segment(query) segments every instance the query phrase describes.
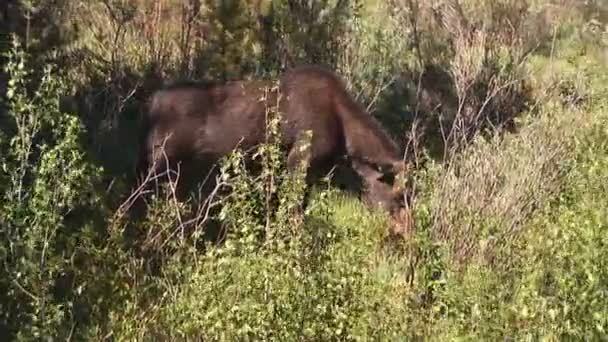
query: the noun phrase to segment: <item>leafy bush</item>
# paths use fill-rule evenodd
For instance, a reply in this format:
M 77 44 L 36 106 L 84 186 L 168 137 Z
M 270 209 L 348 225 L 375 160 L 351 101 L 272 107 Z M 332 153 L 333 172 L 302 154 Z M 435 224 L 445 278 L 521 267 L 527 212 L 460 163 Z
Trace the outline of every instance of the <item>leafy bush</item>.
M 576 141 L 571 163 L 576 166 L 565 178 L 559 194 L 544 202 L 543 208 L 526 223 L 518 237 L 510 241 L 500 241 L 498 261 L 489 262 L 485 260 L 473 261 L 464 272 L 452 273 L 446 276 L 446 290 L 440 294 L 448 309 L 443 321 L 437 325 L 445 338 L 449 336 L 490 339 L 601 339 L 606 337 L 606 308 L 608 298 L 604 285 L 607 275 L 602 264 L 607 252 L 605 235 L 606 223 L 605 186 L 600 179 L 605 179 L 605 171 L 599 171 L 606 160 L 605 127 L 603 122 L 593 120 L 594 124 L 586 128 L 586 138 Z M 597 120 L 604 115 L 596 112 Z
M 83 128 L 75 115 L 62 112 L 59 108 L 59 97 L 67 91 L 65 82 L 52 65 L 46 65 L 40 79 L 34 79 L 28 59 L 18 41 L 14 40 L 13 48 L 7 56 L 6 72 L 10 75 L 6 96 L 12 129 L 4 132 L 11 139 L 2 144 L 2 181 L 0 185 L 1 259 L 3 264 L 1 281 L 2 295 L 2 327 L 10 333 L 26 339 L 52 335 L 63 326 L 71 323 L 69 302 L 59 301 L 57 283 L 71 270 L 72 262 L 70 253 L 74 229 L 79 230 L 87 226 L 71 225 L 69 216 L 80 207 L 95 204 L 97 199 L 93 186 L 99 170 L 88 163 L 78 143 Z
M 602 218 L 605 210 L 604 187 L 597 182 L 606 176 L 601 165 L 605 159 L 606 97 L 604 66 L 590 61 L 570 64 L 560 74 L 580 78 L 582 86 L 575 90 L 589 98 L 584 106 L 574 105 L 563 98 L 559 91 L 549 91 L 516 135 L 502 135 L 489 140 L 479 138 L 449 165 L 437 169 L 431 167 L 425 186 L 417 190 L 424 195 L 417 199 L 417 229 L 436 238 L 439 254 L 431 254 L 431 260 L 421 252 L 420 264 L 443 260 L 448 262 L 438 264 L 440 286 L 434 288 L 433 306 L 440 308 L 430 329 L 440 339 L 463 338 L 486 339 L 573 338 L 594 339 L 606 337 L 605 313 L 606 295 L 600 284 L 606 276 L 600 266 L 606 250 L 601 232 L 606 228 Z

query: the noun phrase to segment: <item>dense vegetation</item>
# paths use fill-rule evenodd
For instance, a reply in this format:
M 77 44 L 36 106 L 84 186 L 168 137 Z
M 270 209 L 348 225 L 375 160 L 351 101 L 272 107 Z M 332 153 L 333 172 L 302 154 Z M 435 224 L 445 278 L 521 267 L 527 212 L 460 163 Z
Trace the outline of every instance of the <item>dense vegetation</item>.
M 10 340 L 337 340 L 570 339 L 601 340 L 608 338 L 608 8 L 604 1 L 546 0 L 350 1 L 52 0 L 16 0 L 0 3 L 1 97 L 0 110 L 0 335 Z M 349 88 L 417 162 L 409 183 L 414 195 L 411 208 L 415 224 L 407 240 L 388 237 L 388 215 L 368 209 L 357 198 L 328 182 L 317 185 L 306 210 L 299 208 L 306 187 L 301 176 L 286 174 L 276 145 L 260 147 L 261 174 L 248 174 L 240 152 L 233 153 L 222 165 L 222 182 L 232 188 L 221 209 L 207 213 L 192 202 L 178 203 L 172 195 L 170 184 L 154 193 L 134 193 L 147 199 L 150 209 L 145 217 L 128 216 L 141 108 L 146 96 L 164 81 L 181 78 L 246 79 L 275 76 L 287 67 L 305 63 L 327 64 L 346 80 Z M 220 221 L 227 227 L 228 237 L 219 246 L 203 238 L 204 225 Z M 192 228 L 191 212 L 202 218 Z

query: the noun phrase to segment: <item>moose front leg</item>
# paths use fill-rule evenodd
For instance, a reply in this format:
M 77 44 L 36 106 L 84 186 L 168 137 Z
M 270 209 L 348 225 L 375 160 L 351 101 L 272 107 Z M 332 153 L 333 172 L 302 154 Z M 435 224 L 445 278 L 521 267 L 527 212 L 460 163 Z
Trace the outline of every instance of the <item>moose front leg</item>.
M 293 145 L 290 150 L 287 159 L 287 168 L 290 173 L 296 172 L 299 167 L 303 167 L 307 171 L 311 165 L 312 153 L 312 131 L 306 131 L 298 137 Z

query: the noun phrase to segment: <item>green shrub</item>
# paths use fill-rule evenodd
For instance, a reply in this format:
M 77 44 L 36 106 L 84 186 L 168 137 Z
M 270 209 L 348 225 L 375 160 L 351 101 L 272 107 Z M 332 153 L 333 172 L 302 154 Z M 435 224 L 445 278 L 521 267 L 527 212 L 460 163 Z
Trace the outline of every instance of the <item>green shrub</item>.
M 601 180 L 606 178 L 606 95 L 603 66 L 595 62 L 571 63 L 572 72 L 562 73 L 580 79 L 576 91 L 587 98 L 583 106 L 572 104 L 563 93 L 549 91 L 516 135 L 502 135 L 489 140 L 478 139 L 447 167 L 431 167 L 429 177 L 418 191 L 425 194 L 416 200 L 418 229 L 431 234 L 444 248 L 446 258 L 421 258 L 419 263 L 441 260 L 448 261 L 439 268 L 442 285 L 434 289 L 433 306 L 440 308 L 428 331 L 440 340 L 457 338 L 478 339 L 600 339 L 606 337 L 606 292 L 602 285 L 606 277 L 602 264 L 606 257 L 605 230 L 605 188 Z M 557 66 L 546 63 L 545 68 Z
M 2 179 L 0 186 L 1 259 L 3 264 L 1 281 L 2 295 L 2 326 L 9 333 L 25 339 L 54 336 L 61 327 L 70 324 L 70 303 L 58 300 L 57 282 L 70 270 L 72 263 L 69 246 L 73 243 L 72 230 L 83 228 L 69 224 L 68 216 L 80 207 L 94 204 L 97 198 L 93 186 L 99 170 L 89 164 L 79 144 L 82 127 L 78 118 L 74 114 L 60 112 L 58 99 L 66 92 L 66 84 L 53 65 L 46 65 L 39 79 L 35 79 L 25 52 L 21 48 L 18 40 L 14 40 L 14 45 L 7 57 L 6 71 L 9 76 L 8 86 L 6 95 L 11 126 L 6 133 L 8 141 L 1 145 Z
M 448 277 L 448 292 L 442 294 L 449 300 L 449 313 L 439 326 L 445 335 L 487 339 L 511 338 L 516 339 L 602 339 L 606 337 L 608 296 L 604 285 L 608 276 L 603 265 L 608 253 L 605 235 L 607 226 L 606 213 L 605 164 L 607 160 L 605 115 L 595 111 L 594 124 L 586 129 L 585 139 L 577 140 L 572 162 L 575 166 L 565 178 L 560 193 L 545 201 L 546 205 L 523 226 L 523 231 L 515 241 L 502 241 L 500 262 L 488 263 L 484 261 L 472 262 L 465 272 Z

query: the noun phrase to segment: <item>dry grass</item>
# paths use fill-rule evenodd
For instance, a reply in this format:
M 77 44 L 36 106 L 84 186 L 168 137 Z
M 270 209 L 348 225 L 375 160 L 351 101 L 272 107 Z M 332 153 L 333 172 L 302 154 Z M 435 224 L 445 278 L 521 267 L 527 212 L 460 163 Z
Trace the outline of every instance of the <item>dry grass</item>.
M 416 97 L 416 117 L 421 123 L 429 124 L 428 114 L 438 113 L 440 125 L 438 132 L 443 136 L 443 155 L 440 163 L 431 163 L 431 187 L 426 189 L 415 189 L 415 208 L 423 217 L 427 206 L 431 221 L 428 225 L 433 240 L 445 244 L 452 260 L 461 265 L 475 257 L 491 263 L 505 246 L 512 246 L 520 236 L 521 231 L 530 218 L 560 192 L 568 161 L 573 157 L 575 137 L 583 131 L 588 118 L 582 104 L 588 95 L 586 83 L 575 77 L 569 82 L 558 80 L 539 85 L 534 83 L 529 67 L 529 57 L 534 53 L 553 53 L 553 44 L 560 21 L 570 15 L 559 6 L 544 2 L 543 6 L 523 1 L 446 1 L 422 2 L 404 0 L 393 2 L 399 6 L 402 22 L 411 27 L 410 33 L 419 35 L 411 39 L 416 45 L 423 70 L 419 75 Z M 419 145 L 426 134 L 435 132 L 413 127 L 409 139 Z M 517 126 L 515 118 L 528 113 L 534 115 L 534 121 Z M 417 147 L 412 155 L 418 160 L 422 154 Z M 565 95 L 564 84 L 571 86 Z M 431 31 L 435 37 L 426 37 Z M 512 134 L 503 132 L 506 127 Z
M 546 114 L 544 118 L 526 127 L 516 136 L 501 138 L 497 137 L 487 142 L 480 139 L 466 152 L 460 156 L 448 167 L 444 169 L 431 196 L 431 207 L 434 214 L 433 233 L 438 241 L 448 241 L 455 261 L 463 261 L 475 255 L 492 255 L 492 250 L 517 237 L 521 229 L 533 213 L 545 204 L 547 200 L 560 191 L 564 161 L 571 157 L 573 140 L 584 120 L 583 112 L 568 114 L 561 112 L 557 115 Z
M 479 133 L 486 130 L 505 129 L 515 130 L 514 119 L 526 109 L 531 97 L 525 65 L 530 54 L 537 51 L 551 36 L 553 23 L 559 22 L 560 18 L 553 18 L 553 22 L 547 22 L 544 8 L 538 9 L 526 2 L 506 0 L 498 1 L 462 1 L 456 0 L 423 2 L 412 0 L 393 1 L 402 24 L 408 27 L 409 38 L 417 54 L 417 72 L 412 73 L 417 85 L 411 100 L 415 103 L 415 118 L 426 123 L 428 135 L 438 135 L 442 137 L 443 160 L 450 160 Z

